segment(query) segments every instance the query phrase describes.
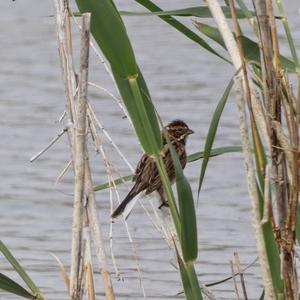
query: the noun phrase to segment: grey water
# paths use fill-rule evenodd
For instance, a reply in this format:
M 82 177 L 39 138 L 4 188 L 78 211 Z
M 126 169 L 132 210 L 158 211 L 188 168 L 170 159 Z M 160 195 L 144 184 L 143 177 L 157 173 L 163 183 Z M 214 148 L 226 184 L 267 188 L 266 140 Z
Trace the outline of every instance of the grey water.
M 39 1 L 1 1 L 0 36 L 1 43 L 0 58 L 1 63 L 0 84 L 0 238 L 16 256 L 48 299 L 67 299 L 67 292 L 57 263 L 51 254 L 55 254 L 69 270 L 71 238 L 72 214 L 73 175 L 70 169 L 56 185 L 56 180 L 70 159 L 68 141 L 65 135 L 40 158 L 32 164 L 29 159 L 48 144 L 65 126 L 58 121 L 64 110 L 65 102 L 58 54 L 53 2 L 49 0 Z M 205 139 L 213 112 L 233 73 L 232 67 L 191 41 L 156 17 L 123 17 L 136 54 L 137 60 L 146 80 L 156 107 L 165 123 L 177 118 L 184 119 L 195 132 L 189 139 L 187 149 L 189 154 L 203 150 Z M 200 196 L 197 211 L 199 242 L 199 252 L 197 271 L 201 282 L 208 283 L 220 280 L 231 274 L 230 265 L 234 252 L 238 252 L 243 267 L 256 258 L 254 232 L 251 226 L 251 212 L 241 153 L 234 153 L 211 158 Z M 138 205 L 127 222 L 133 237 L 147 299 L 178 299 L 182 290 L 179 274 L 174 267 L 174 257 L 142 208 Z M 123 221 L 117 220 L 113 226 L 114 253 L 124 280 L 118 281 L 110 258 L 109 243 L 109 233 L 110 197 L 107 191 L 96 193 L 97 201 L 113 284 L 118 299 L 143 299 L 135 255 L 128 240 Z M 131 126 L 118 106 L 108 95 L 90 86 L 89 97 L 101 123 L 132 165 L 136 164 L 142 152 Z M 238 119 L 233 92 L 222 115 L 214 147 L 240 145 Z M 111 81 L 95 54 L 91 53 L 90 80 L 117 94 Z M 250 299 L 258 299 L 261 292 L 259 267 L 255 264 L 245 272 L 246 286 Z M 290 0 L 286 10 L 292 22 L 291 27 L 299 50 L 299 3 Z M 100 156 L 91 151 L 94 184 L 107 182 L 105 167 Z M 122 175 L 130 174 L 129 169 L 102 134 L 103 145 L 108 156 Z M 184 171 L 190 181 L 196 198 L 201 161 L 188 164 Z M 215 295 L 223 299 L 234 299 L 232 281 L 211 288 Z M 171 9 L 199 5 L 199 1 L 156 1 L 161 7 Z M 116 5 L 123 10 L 144 10 L 133 1 L 119 0 Z M 21 282 L 1 255 L 0 260 L 0 271 Z M 104 299 L 100 274 L 96 283 L 99 299 Z M 18 298 L 1 292 L 0 300 Z M 182 21 L 192 28 L 192 18 L 186 18 Z M 127 187 L 119 187 L 121 197 L 125 196 Z M 149 208 L 148 199 L 142 201 Z M 114 194 L 113 199 L 116 206 L 116 198 Z

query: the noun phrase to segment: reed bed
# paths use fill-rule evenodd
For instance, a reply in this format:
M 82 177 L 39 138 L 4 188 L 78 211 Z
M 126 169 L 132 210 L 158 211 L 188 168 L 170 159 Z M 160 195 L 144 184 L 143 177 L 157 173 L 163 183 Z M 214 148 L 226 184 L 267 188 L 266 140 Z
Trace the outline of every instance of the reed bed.
M 198 255 L 197 222 L 193 195 L 189 183 L 183 174 L 177 154 L 169 143 L 176 172 L 176 196 L 172 188 L 161 156 L 162 142 L 160 129 L 164 125 L 151 100 L 151 96 L 135 58 L 121 15 L 155 15 L 216 57 L 232 64 L 234 74 L 216 108 L 208 130 L 204 151 L 190 155 L 188 161 L 203 159 L 199 177 L 198 198 L 211 157 L 230 152 L 242 151 L 251 207 L 252 221 L 257 249 L 257 261 L 260 267 L 263 288 L 260 299 L 299 299 L 299 289 L 296 254 L 300 236 L 298 217 L 299 183 L 299 165 L 300 68 L 297 53 L 281 0 L 276 1 L 277 15 L 272 0 L 255 0 L 250 10 L 242 0 L 228 0 L 222 8 L 217 0 L 205 0 L 207 6 L 187 8 L 165 12 L 149 0 L 135 0 L 151 12 L 136 13 L 130 12 L 119 12 L 111 0 L 76 0 L 80 13 L 75 17 L 70 9 L 68 1 L 55 0 L 58 41 L 66 103 L 66 127 L 72 160 L 68 166 L 73 166 L 75 178 L 70 276 L 60 261 L 60 267 L 71 299 L 96 299 L 94 252 L 102 279 L 106 299 L 117 299 L 107 262 L 110 258 L 117 277 L 121 279 L 113 248 L 113 223 L 110 219 L 110 257 L 106 254 L 99 214 L 96 205 L 95 192 L 110 188 L 111 202 L 113 192 L 120 202 L 117 186 L 131 180 L 132 174 L 121 178 L 102 145 L 100 132 L 108 139 L 133 173 L 133 169 L 99 121 L 88 98 L 88 85 L 99 88 L 114 99 L 127 116 L 135 131 L 143 151 L 153 158 L 159 171 L 170 208 L 158 212 L 153 207 L 153 214 L 146 211 L 154 226 L 160 233 L 176 258 L 186 299 L 217 299 L 208 286 L 201 283 L 195 270 Z M 213 148 L 219 121 L 230 93 L 234 87 L 241 138 L 241 147 L 231 147 Z M 0 274 L 0 288 L 27 298 L 45 299 L 11 255 L 2 242 L 0 249 L 16 269 L 31 290 L 21 289 L 16 282 Z M 95 50 L 119 91 L 120 97 L 88 80 L 89 53 L 90 47 Z M 95 186 L 92 179 L 86 135 L 91 135 L 93 145 L 101 157 L 107 173 L 107 183 Z M 239 255 L 235 253 L 231 263 L 232 275 L 215 285 L 231 279 L 236 299 L 248 299 L 247 285 L 243 275 L 245 271 L 241 266 Z M 81 44 L 79 74 L 75 72 L 71 26 L 72 21 L 80 28 Z M 291 60 L 281 55 L 277 27 L 282 23 L 290 49 Z M 147 297 L 143 283 L 135 246 L 126 219 L 122 218 L 135 256 L 143 298 Z M 192 24 L 198 32 L 193 31 L 178 21 L 177 17 L 195 17 Z M 246 25 L 252 30 L 255 40 L 249 38 L 242 33 Z M 213 18 L 217 27 L 200 22 L 200 18 Z M 90 32 L 101 51 L 101 55 L 90 39 Z M 219 52 L 216 43 L 225 49 Z M 236 282 L 240 276 L 240 288 Z M 41 151 L 33 160 L 45 152 Z

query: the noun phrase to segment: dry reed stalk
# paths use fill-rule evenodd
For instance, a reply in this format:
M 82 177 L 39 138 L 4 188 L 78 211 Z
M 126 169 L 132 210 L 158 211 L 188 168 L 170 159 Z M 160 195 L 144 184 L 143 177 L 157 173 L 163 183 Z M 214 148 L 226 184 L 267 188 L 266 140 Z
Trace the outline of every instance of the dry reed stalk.
M 109 271 L 107 267 L 105 250 L 102 235 L 100 228 L 100 224 L 97 211 L 96 204 L 95 196 L 93 188 L 93 185 L 89 163 L 89 161 L 87 158 L 85 166 L 85 187 L 87 198 L 87 210 L 90 226 L 92 238 L 94 242 L 95 246 L 96 256 L 98 260 L 99 268 L 100 272 L 102 276 L 104 286 L 106 298 L 108 300 L 114 300 L 115 297 L 111 280 Z
M 256 98 L 255 96 L 253 97 L 254 92 L 251 92 L 250 83 L 249 76 L 248 78 L 247 64 L 245 59 L 245 55 L 241 40 L 241 32 L 239 24 L 237 18 L 236 11 L 233 0 L 229 0 L 229 3 L 232 17 L 233 25 L 239 52 L 242 64 L 243 77 L 244 85 L 245 96 L 248 107 L 250 119 L 250 125 L 251 127 L 253 140 L 257 154 L 258 162 L 259 167 L 263 175 L 264 172 L 264 155 L 261 150 L 260 143 L 260 138 L 256 123 L 257 118 L 254 117 L 254 113 L 252 101 L 252 98 Z M 265 121 L 264 123 L 263 125 L 265 125 Z M 253 85 L 252 88 L 253 90 Z
M 106 72 L 110 78 L 113 83 L 116 90 L 116 91 L 120 91 L 119 90 L 114 77 L 111 70 L 101 54 L 95 45 L 91 40 L 90 42 L 90 46 L 93 51 L 103 65 Z M 133 129 L 133 125 L 128 113 L 124 107 L 124 106 L 119 98 L 116 97 L 111 93 L 107 90 L 101 87 L 101 89 L 108 93 L 117 103 L 118 105 L 121 109 L 129 122 Z M 78 27 L 80 30 L 80 24 L 77 22 L 76 17 L 72 14 L 74 22 Z M 98 86 L 97 86 L 98 88 L 100 87 Z
M 154 226 L 160 233 L 164 233 L 164 238 L 168 245 L 172 247 L 174 239 L 174 228 L 167 221 L 168 225 L 164 224 L 166 219 L 163 217 L 156 219 L 160 220 L 160 225 L 157 225 L 152 218 L 151 221 Z M 112 140 L 107 132 L 100 123 L 95 116 L 90 106 L 89 106 L 88 110 L 89 110 L 95 119 L 99 127 L 103 132 L 109 140 L 112 145 L 130 168 L 133 173 L 134 170 L 122 153 L 121 153 L 119 149 Z M 118 98 L 117 98 L 111 93 L 105 89 L 95 84 L 90 83 L 90 85 L 102 90 L 111 96 L 118 104 L 123 111 L 127 117 L 127 113 L 123 106 Z M 110 71 L 102 57 L 95 47 L 93 43 L 91 43 L 92 48 L 100 59 L 109 75 L 111 76 L 114 83 L 115 83 L 114 79 Z M 124 219 L 125 224 L 130 243 L 131 243 L 136 259 L 137 255 L 136 250 L 133 244 L 133 240 L 132 240 L 126 220 Z M 109 179 L 109 183 L 112 184 L 117 193 L 115 184 L 114 186 L 114 181 L 112 177 Z M 141 276 L 140 278 L 140 282 L 143 292 L 144 297 L 146 297 L 145 291 L 142 283 Z M 146 208 L 142 204 L 139 199 L 138 200 L 150 218 L 151 217 Z M 113 253 L 112 254 L 113 263 L 116 269 L 116 266 Z M 137 259 L 137 269 L 140 275 L 140 270 Z M 151 203 L 155 216 L 157 217 L 157 213 L 156 213 L 152 204 Z M 76 21 L 75 19 L 75 24 L 80 25 Z M 130 118 L 128 118 L 128 119 L 132 125 Z M 164 229 L 168 227 L 168 230 Z M 97 144 L 96 147 L 97 149 Z M 105 163 L 105 158 L 104 161 Z
M 85 241 L 84 265 L 84 273 L 88 298 L 90 300 L 95 300 L 96 298 L 95 293 L 94 282 L 93 271 L 93 267 L 91 249 L 91 243 L 89 225 L 89 221 L 86 214 L 85 222 L 85 226 L 83 232 L 83 238 Z
M 73 161 L 75 160 L 74 143 L 74 128 L 73 128 L 75 112 L 74 97 L 77 93 L 76 80 L 76 76 L 74 70 L 72 51 L 72 40 L 70 28 L 70 16 L 67 2 L 60 0 L 54 0 L 56 11 L 56 15 L 58 31 L 59 52 L 61 61 L 66 98 L 67 100 L 67 109 L 66 109 L 68 120 L 68 134 Z M 109 273 L 107 269 L 103 244 L 101 238 L 101 233 L 98 220 L 93 192 L 90 170 L 88 164 L 87 156 L 84 157 L 85 162 L 84 166 L 85 180 L 85 191 L 84 193 L 88 198 L 89 215 L 92 215 L 92 222 L 91 224 L 93 236 L 96 248 L 96 252 L 99 262 L 100 268 L 104 281 L 105 292 L 109 300 L 114 299 L 114 296 L 110 279 Z M 79 87 L 79 94 L 87 90 L 87 87 Z M 86 69 L 82 74 L 86 76 L 88 70 Z M 87 68 L 87 64 L 82 64 L 83 68 Z M 85 82 L 86 86 L 88 82 L 86 77 Z M 91 209 L 91 202 L 94 205 Z M 77 280 L 72 280 L 76 282 Z
M 248 299 L 245 283 L 243 271 L 241 267 L 240 262 L 239 256 L 237 252 L 234 253 L 235 263 L 237 267 L 238 273 L 239 273 L 242 287 L 243 294 L 244 296 L 244 300 L 248 300 Z
M 262 1 L 257 0 L 255 3 L 258 15 L 258 19 L 264 64 L 264 88 L 266 92 L 266 98 L 268 117 L 268 123 L 270 123 L 272 147 L 271 151 L 272 165 L 272 171 L 275 182 L 276 191 L 275 197 L 278 208 L 280 238 L 278 241 L 280 248 L 281 256 L 282 274 L 284 285 L 285 296 L 289 299 L 298 299 L 299 295 L 295 256 L 295 228 L 297 212 L 299 185 L 299 163 L 297 151 L 299 140 L 298 135 L 298 126 L 297 115 L 294 119 L 292 99 L 289 95 L 286 102 L 290 105 L 289 112 L 283 97 L 283 89 L 288 90 L 287 80 L 283 77 L 280 62 L 279 46 L 272 3 L 270 0 Z M 289 142 L 285 135 L 282 126 L 282 105 L 285 110 L 286 123 L 290 134 Z
M 263 225 L 269 221 L 270 217 L 270 211 L 272 206 L 271 202 L 270 193 L 270 169 L 269 164 L 266 164 L 265 169 L 264 188 L 264 202 L 263 200 L 264 205 L 263 212 L 263 216 L 261 220 L 261 225 Z
M 95 121 L 97 123 L 99 128 L 104 128 L 99 126 L 100 122 L 97 119 L 94 113 L 90 104 L 89 105 L 88 115 L 89 119 L 89 126 L 91 131 L 91 135 L 96 149 L 97 153 L 100 153 L 105 166 L 108 180 L 109 184 L 110 194 L 111 209 L 111 213 L 113 212 L 112 207 L 113 209 L 112 196 L 112 189 L 115 192 L 120 204 L 120 199 L 114 179 L 113 174 L 113 166 L 106 153 L 103 146 L 102 141 L 95 125 Z M 112 226 L 113 222 L 111 220 L 110 225 L 110 231 L 109 235 L 110 241 L 110 248 L 112 261 L 115 271 L 118 280 L 123 280 L 122 275 L 117 266 L 116 259 L 113 250 L 113 239 Z M 129 229 L 126 220 L 124 221 L 130 237 Z M 122 177 L 118 171 L 114 169 L 120 179 Z M 109 135 L 110 143 L 115 143 L 111 139 Z M 132 171 L 133 169 L 127 160 L 126 160 Z M 137 266 L 138 272 L 140 267 Z M 131 237 L 128 238 L 131 240 Z
M 233 283 L 235 294 L 236 300 L 240 300 L 238 289 L 236 280 L 235 275 L 234 265 L 232 261 L 230 259 L 230 264 L 232 277 Z
M 63 263 L 62 262 L 55 254 L 51 253 L 51 254 L 55 259 L 58 263 L 60 271 L 67 289 L 69 295 L 70 291 L 70 282 L 68 274 Z
M 258 196 L 257 192 L 255 172 L 248 130 L 244 99 L 245 93 L 247 89 L 246 83 L 244 75 L 239 74 L 235 76 L 236 98 L 240 120 L 240 126 L 241 138 L 243 149 L 244 161 L 246 172 L 249 193 L 251 201 L 252 211 L 252 222 L 255 232 L 257 250 L 259 259 L 263 282 L 267 299 L 274 299 L 274 293 L 270 270 L 267 257 L 265 243 L 262 231 Z M 217 0 L 206 0 L 206 1 L 225 43 L 227 49 L 233 62 L 236 71 L 239 71 L 242 66 L 242 60 L 240 56 L 240 51 L 227 22 L 225 17 Z M 252 95 L 252 86 L 250 86 L 250 92 Z
M 56 135 L 46 146 L 35 155 L 31 158 L 30 157 L 30 162 L 33 162 L 37 159 L 42 155 L 55 144 L 58 140 L 67 130 L 67 128 L 66 128 L 62 130 L 61 131 L 61 132 Z
M 103 161 L 106 168 L 107 178 L 110 186 L 110 188 L 111 214 L 112 212 L 112 186 L 116 187 L 112 173 L 112 168 L 111 163 L 106 154 L 99 135 L 95 126 L 94 121 L 92 109 L 90 105 L 89 104 L 88 111 L 88 121 L 92 139 L 94 143 L 97 153 L 100 153 L 101 156 Z M 112 262 L 115 270 L 116 275 L 118 278 L 118 280 L 122 280 L 122 276 L 117 266 L 117 265 L 114 253 L 112 249 L 113 248 L 112 241 L 112 221 L 110 224 L 110 245 Z
M 110 191 L 112 188 L 117 197 L 119 204 L 121 201 L 112 173 L 112 170 L 116 172 L 119 178 L 122 177 L 115 167 L 114 168 L 106 155 L 102 145 L 101 140 L 98 133 L 95 124 L 101 130 L 118 154 L 122 157 L 124 161 L 129 167 L 132 172 L 134 172 L 134 168 L 130 164 L 116 144 L 114 142 L 107 131 L 105 130 L 100 122 L 94 113 L 90 103 L 88 105 L 88 112 L 91 132 L 95 147 L 96 147 L 96 151 L 100 153 L 105 164 L 108 176 L 108 181 L 110 185 Z M 131 234 L 129 228 L 127 221 L 123 217 L 123 220 L 126 230 L 129 241 L 131 245 L 135 261 L 141 288 L 144 298 L 146 298 L 146 293 L 143 282 L 141 269 L 139 264 L 138 253 Z M 111 219 L 110 228 L 110 245 L 112 260 L 117 276 L 121 281 L 123 278 L 122 274 L 119 271 L 116 262 L 115 256 L 113 252 L 113 242 L 112 225 L 113 223 Z M 111 214 L 112 212 L 112 203 L 111 205 Z
M 75 117 L 74 142 L 74 169 L 75 177 L 74 196 L 73 213 L 72 236 L 71 268 L 70 283 L 70 293 L 71 299 L 80 299 L 80 292 L 81 288 L 80 281 L 80 270 L 82 267 L 82 233 L 84 212 L 83 207 L 85 173 L 86 147 L 87 103 L 88 73 L 89 49 L 90 23 L 90 14 L 87 13 L 82 15 L 81 47 L 80 56 L 80 69 L 78 81 L 78 100 L 75 107 L 76 111 Z
M 270 8 L 270 4 L 266 1 L 256 0 L 255 3 L 257 14 L 259 29 L 262 57 L 261 57 L 263 69 L 263 80 L 265 103 L 267 114 L 267 123 L 270 130 L 270 134 L 272 147 L 270 152 L 272 159 L 272 171 L 276 185 L 276 202 L 278 207 L 279 219 L 279 228 L 282 234 L 284 230 L 284 224 L 287 212 L 287 196 L 285 192 L 286 188 L 286 181 L 284 184 L 284 175 L 283 154 L 281 150 L 277 148 L 279 144 L 274 128 L 271 122 L 274 120 L 281 122 L 281 104 L 280 81 L 280 69 L 278 44 L 276 36 L 274 22 L 268 20 L 274 19 L 274 17 Z M 275 67 L 273 62 L 275 58 Z
M 86 282 L 87 280 L 87 285 L 88 299 L 91 300 L 96 300 L 95 288 L 94 287 L 93 272 L 92 265 L 93 264 L 89 263 L 87 265 L 86 276 L 87 274 Z
M 241 77 L 235 77 L 236 95 L 236 99 L 240 116 L 240 126 L 241 136 L 243 148 L 244 158 L 244 163 L 247 171 L 247 176 L 248 188 L 251 199 L 253 217 L 252 222 L 256 235 L 256 242 L 258 255 L 261 269 L 262 273 L 262 277 L 265 289 L 267 299 L 275 299 L 272 281 L 266 251 L 261 224 L 260 213 L 257 191 L 256 182 L 254 174 L 254 167 L 253 163 L 251 147 L 248 134 L 248 130 L 246 120 L 246 114 L 244 101 L 243 96 L 243 86 Z
M 201 291 L 206 298 L 206 299 L 211 300 L 218 300 L 220 299 L 216 297 L 205 285 L 200 283 L 200 285 Z

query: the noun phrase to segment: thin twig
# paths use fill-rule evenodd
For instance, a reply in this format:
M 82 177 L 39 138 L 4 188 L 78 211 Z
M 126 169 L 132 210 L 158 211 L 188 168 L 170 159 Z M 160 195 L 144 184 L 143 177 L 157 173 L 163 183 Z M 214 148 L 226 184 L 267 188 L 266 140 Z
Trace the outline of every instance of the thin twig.
M 239 295 L 237 284 L 236 279 L 235 273 L 234 266 L 233 262 L 230 259 L 230 264 L 232 276 L 233 283 L 236 299 L 236 300 L 240 300 Z
M 67 171 L 72 164 L 73 162 L 71 159 L 65 166 L 61 172 L 60 172 L 55 181 L 54 185 L 57 185 Z
M 114 300 L 115 297 L 111 280 L 107 265 L 106 258 L 105 250 L 103 241 L 102 234 L 100 227 L 100 223 L 97 210 L 95 196 L 93 188 L 93 185 L 90 168 L 88 159 L 86 160 L 85 169 L 85 185 L 86 183 L 85 189 L 87 192 L 87 208 L 91 231 L 92 237 L 95 244 L 96 256 L 98 260 L 99 268 L 100 272 L 102 276 L 105 289 L 106 300 Z
M 238 272 L 239 272 L 242 288 L 243 293 L 244 297 L 244 300 L 248 300 L 248 298 L 245 285 L 244 276 L 243 272 L 241 268 L 239 256 L 237 252 L 235 252 L 234 255 L 235 259 L 235 263 L 237 267 Z
M 265 172 L 264 187 L 264 204 L 263 217 L 261 221 L 261 225 L 263 225 L 269 221 L 270 215 L 270 206 L 271 202 L 270 195 L 270 168 L 268 163 L 265 168 Z
M 107 176 L 110 188 L 109 189 L 110 194 L 111 208 L 112 206 L 112 191 L 111 187 L 114 183 L 114 179 L 112 175 L 111 164 L 111 163 L 107 156 L 105 152 L 99 135 L 98 134 L 96 127 L 93 121 L 93 117 L 91 109 L 88 112 L 88 120 L 89 126 L 96 150 L 101 156 L 105 165 L 106 169 Z M 110 242 L 111 256 L 116 275 L 119 279 L 120 281 L 122 278 L 121 274 L 119 271 L 116 262 L 115 256 L 112 249 L 112 240 L 110 237 Z M 111 234 L 112 227 L 110 224 L 110 236 Z
M 215 286 L 219 284 L 223 283 L 233 278 L 231 277 L 233 276 L 230 276 L 226 278 L 218 281 L 217 282 L 209 283 L 204 284 L 208 287 Z M 241 270 L 243 271 L 241 272 L 244 272 L 251 267 L 258 261 L 258 257 L 257 256 L 254 260 Z M 232 275 L 234 276 L 238 276 L 239 274 L 239 272 L 237 272 Z
M 296 151 L 298 150 L 296 149 L 292 149 L 291 145 L 290 145 L 286 136 L 283 131 L 282 126 L 278 121 L 272 121 L 272 125 L 279 143 L 280 145 L 280 149 L 285 151 L 284 152 L 287 163 L 288 168 L 288 172 L 289 182 L 291 182 L 292 178 L 291 179 L 292 175 L 293 164 L 293 150 Z M 277 149 L 279 148 L 277 147 L 276 147 Z
M 112 139 L 109 134 L 100 122 L 99 120 L 94 113 L 91 107 L 90 102 L 88 105 L 88 109 L 91 113 L 93 117 L 93 118 L 98 126 L 104 134 L 110 143 L 117 152 L 127 165 L 133 174 L 134 171 L 134 169 L 132 166 L 126 158 L 119 148 Z
M 30 159 L 30 162 L 32 162 L 36 160 L 38 158 L 50 148 L 67 130 L 67 128 L 66 128 L 61 131 L 61 132 L 57 134 L 57 136 L 53 138 L 45 148 L 44 148 Z
M 116 91 L 118 91 L 118 87 L 116 83 L 115 79 L 110 68 L 108 66 L 103 57 L 95 45 L 92 41 L 90 41 L 90 45 L 92 49 L 104 67 L 105 70 L 109 76 L 113 83 L 115 87 Z M 131 120 L 129 117 L 127 112 L 121 102 L 121 101 L 118 100 L 118 98 L 114 98 L 117 102 L 119 106 L 127 118 L 132 127 L 133 127 L 133 125 Z M 80 30 L 80 25 L 77 21 L 75 16 L 72 13 L 73 18 L 75 23 L 78 27 Z
M 59 265 L 60 270 L 65 284 L 69 295 L 70 292 L 70 282 L 68 274 L 66 270 L 65 269 L 64 265 L 60 259 L 53 253 L 50 253 L 58 263 Z
M 125 112 L 124 106 L 123 105 L 120 99 L 115 96 L 115 95 L 105 88 L 97 84 L 90 82 L 89 81 L 89 85 L 104 92 L 117 102 L 117 103 L 123 112 Z M 127 118 L 127 115 L 126 116 Z

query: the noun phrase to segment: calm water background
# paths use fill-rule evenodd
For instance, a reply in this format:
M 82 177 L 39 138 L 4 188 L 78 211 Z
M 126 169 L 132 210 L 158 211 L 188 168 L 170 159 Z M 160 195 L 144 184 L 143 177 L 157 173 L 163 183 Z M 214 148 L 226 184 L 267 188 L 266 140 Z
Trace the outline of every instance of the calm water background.
M 0 23 L 1 28 L 0 117 L 0 183 L 0 237 L 20 260 L 22 264 L 49 299 L 67 299 L 66 292 L 57 264 L 49 253 L 54 253 L 69 267 L 70 247 L 73 181 L 70 170 L 59 185 L 54 185 L 55 180 L 70 158 L 67 140 L 65 136 L 40 159 L 32 164 L 28 160 L 49 142 L 63 127 L 58 120 L 64 109 L 64 98 L 54 22 L 50 15 L 54 13 L 52 1 L 0 1 L 1 16 Z M 210 119 L 217 102 L 233 72 L 230 67 L 154 17 L 125 17 L 125 21 L 139 63 L 147 82 L 157 109 L 165 122 L 178 118 L 185 120 L 196 133 L 189 139 L 188 153 L 202 150 Z M 250 208 L 244 176 L 241 154 L 231 154 L 212 159 L 205 180 L 197 212 L 199 229 L 199 258 L 197 267 L 200 280 L 205 283 L 218 280 L 230 274 L 229 262 L 235 251 L 239 252 L 243 265 L 251 262 L 256 256 L 253 231 L 250 225 Z M 177 272 L 171 264 L 173 257 L 141 208 L 137 207 L 128 222 L 136 245 L 145 288 L 148 299 L 173 299 L 181 289 L 180 279 Z M 90 97 L 99 119 L 131 163 L 135 165 L 141 153 L 132 129 L 113 100 L 94 88 L 90 88 Z M 122 221 L 117 221 L 114 226 L 114 251 L 125 282 L 116 282 L 116 276 L 112 275 L 118 299 L 142 299 L 135 260 Z M 221 120 L 215 146 L 239 145 L 239 132 L 237 126 L 237 115 L 233 96 L 231 96 Z M 91 54 L 91 80 L 113 91 L 113 86 L 98 60 Z M 259 270 L 257 265 L 246 272 L 246 283 L 251 299 L 257 299 L 261 292 Z M 100 215 L 103 225 L 104 238 L 108 240 L 109 196 L 105 191 L 97 194 Z M 92 154 L 95 184 L 106 181 L 105 169 L 99 156 Z M 294 21 L 292 27 L 299 47 L 299 19 L 297 15 L 298 1 L 289 1 L 288 14 Z M 113 150 L 105 138 L 103 140 L 107 153 L 124 176 L 130 171 Z M 187 166 L 185 173 L 190 180 L 196 195 L 200 163 L 196 162 Z M 212 290 L 223 299 L 234 299 L 231 283 L 219 285 Z M 198 5 L 198 1 L 173 1 L 172 6 L 166 1 L 157 2 L 163 7 L 176 8 L 191 5 Z M 139 9 L 131 0 L 117 1 L 119 7 L 124 10 Z M 0 270 L 18 279 L 1 257 Z M 101 279 L 96 280 L 101 300 Z M 15 299 L 4 294 L 0 294 L 0 299 Z M 127 192 L 123 186 L 120 190 L 122 198 Z M 190 19 L 185 19 L 186 24 L 191 24 Z

